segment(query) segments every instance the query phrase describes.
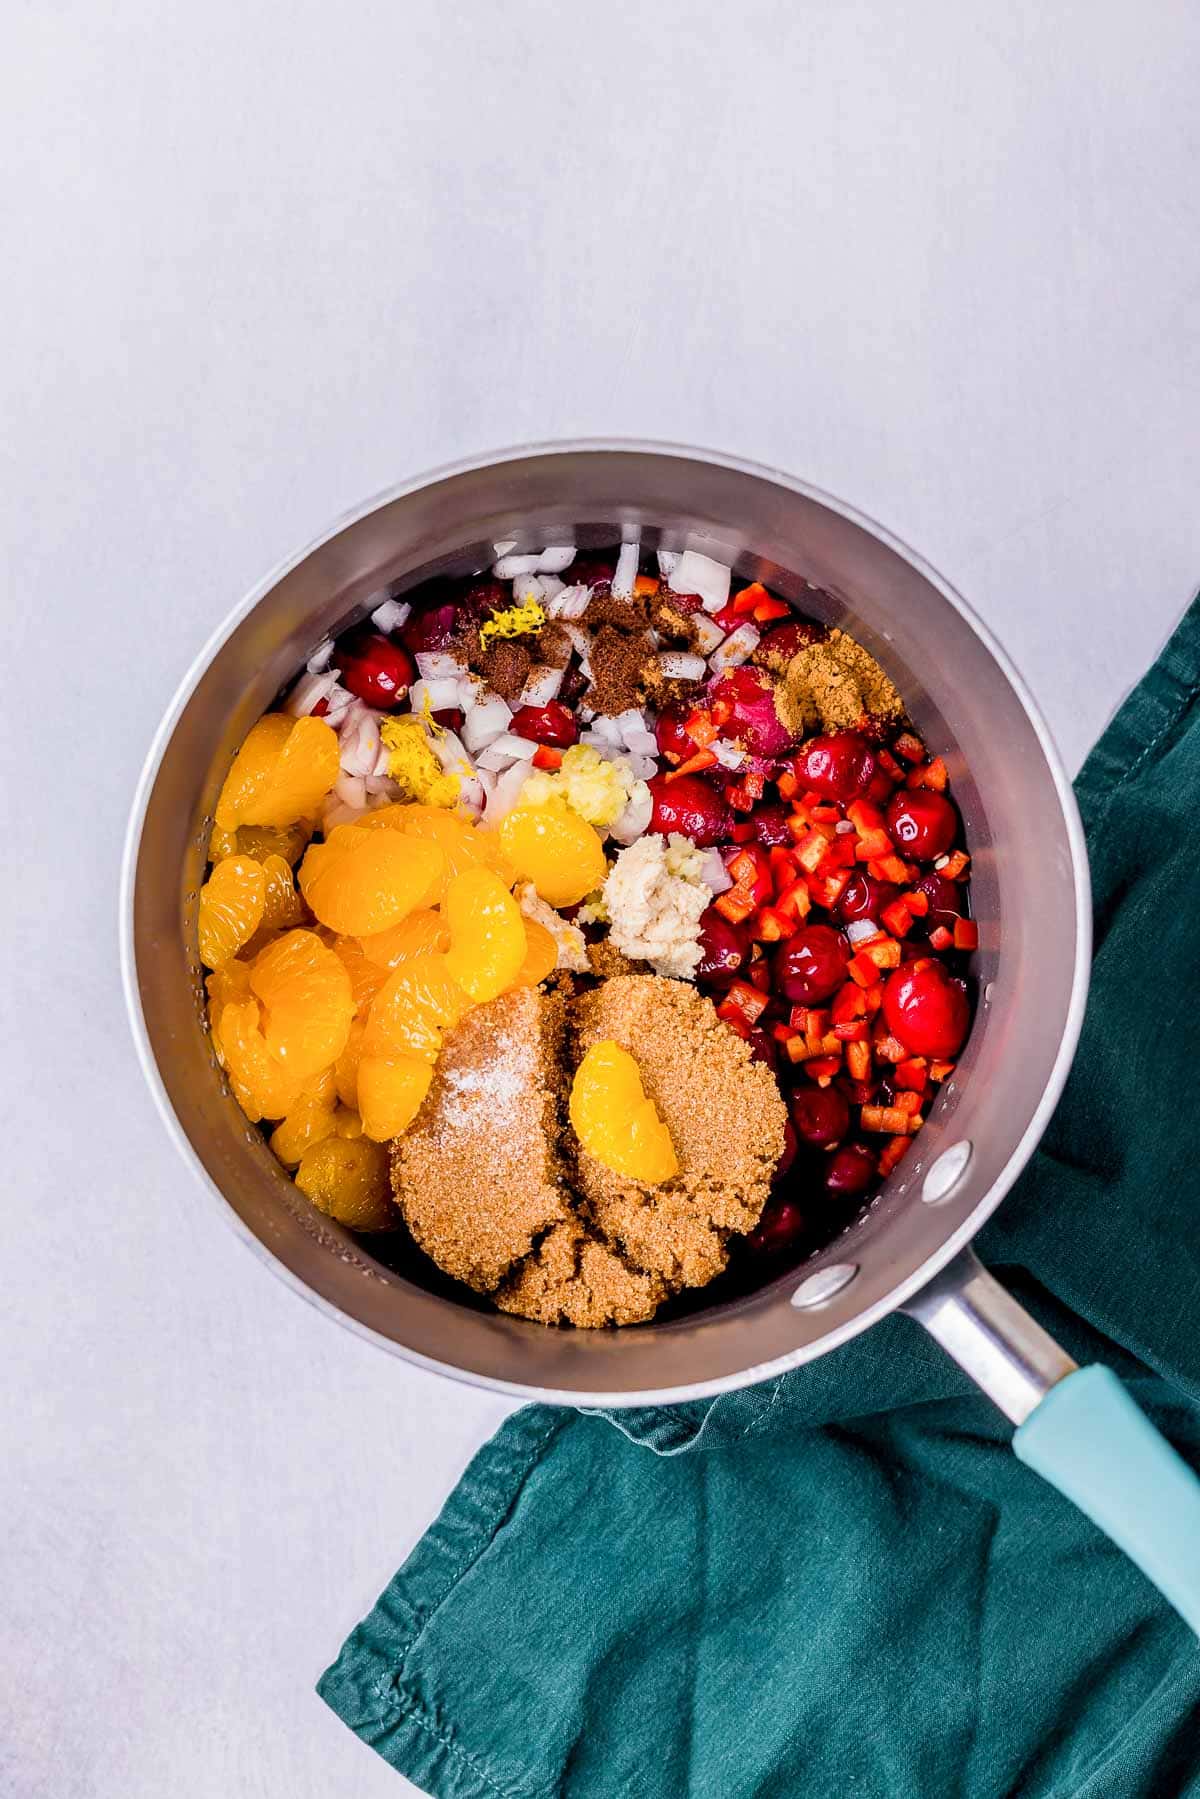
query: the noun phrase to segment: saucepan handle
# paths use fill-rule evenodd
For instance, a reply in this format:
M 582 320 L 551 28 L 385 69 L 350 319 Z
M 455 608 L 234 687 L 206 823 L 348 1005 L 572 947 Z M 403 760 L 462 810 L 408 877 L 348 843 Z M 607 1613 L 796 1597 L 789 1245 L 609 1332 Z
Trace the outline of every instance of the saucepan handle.
M 1016 1424 L 1014 1452 L 1087 1514 L 1145 1573 L 1193 1630 L 1200 1634 L 1200 1480 L 1154 1427 L 1113 1372 L 1100 1364 L 1080 1368 L 988 1272 L 970 1250 L 965 1250 L 905 1307 Z

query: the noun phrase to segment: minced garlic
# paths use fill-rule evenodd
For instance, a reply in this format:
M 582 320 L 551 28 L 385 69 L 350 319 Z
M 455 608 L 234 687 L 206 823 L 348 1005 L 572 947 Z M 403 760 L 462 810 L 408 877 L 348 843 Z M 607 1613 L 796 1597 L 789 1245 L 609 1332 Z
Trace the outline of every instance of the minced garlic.
M 701 878 L 703 856 L 688 839 L 675 833 L 666 838 L 649 834 L 620 852 L 603 885 L 603 896 L 610 920 L 610 943 L 628 958 L 646 960 L 658 975 L 683 979 L 692 979 L 702 956 L 699 940 L 699 919 L 712 900 L 712 890 Z
M 584 820 L 598 829 L 606 830 L 615 823 L 639 788 L 646 789 L 645 784 L 636 780 L 627 761 L 621 759 L 607 760 L 589 745 L 577 744 L 566 750 L 560 767 L 554 772 L 533 770 L 521 788 L 521 805 L 536 805 L 555 798 L 562 800 Z

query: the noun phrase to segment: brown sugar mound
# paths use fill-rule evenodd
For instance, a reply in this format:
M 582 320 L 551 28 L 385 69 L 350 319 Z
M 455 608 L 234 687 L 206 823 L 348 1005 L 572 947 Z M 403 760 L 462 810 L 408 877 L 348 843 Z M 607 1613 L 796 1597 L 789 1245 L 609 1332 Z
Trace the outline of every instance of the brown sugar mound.
M 431 1088 L 411 1128 L 392 1145 L 392 1181 L 397 1204 L 416 1242 L 443 1270 L 481 1292 L 491 1292 L 548 1228 L 571 1216 L 556 1154 L 563 1081 L 564 999 L 523 988 L 471 1010 L 445 1039 Z
M 498 1308 L 546 1324 L 566 1323 L 585 1328 L 642 1322 L 651 1318 L 668 1291 L 660 1278 L 632 1270 L 620 1256 L 592 1235 L 578 1220 L 556 1226 L 495 1296 Z
M 572 1016 L 575 1055 L 580 1058 L 596 1041 L 613 1040 L 636 1057 L 644 1088 L 669 1129 L 680 1172 L 665 1184 L 650 1188 L 613 1172 L 575 1144 L 574 1181 L 596 1226 L 639 1269 L 658 1274 L 673 1288 L 706 1284 L 726 1265 L 728 1234 L 751 1230 L 761 1216 L 776 1163 L 783 1151 L 786 1111 L 770 1069 L 752 1059 L 748 1046 L 721 1023 L 710 1000 L 688 985 L 650 975 L 616 976 L 576 1001 Z

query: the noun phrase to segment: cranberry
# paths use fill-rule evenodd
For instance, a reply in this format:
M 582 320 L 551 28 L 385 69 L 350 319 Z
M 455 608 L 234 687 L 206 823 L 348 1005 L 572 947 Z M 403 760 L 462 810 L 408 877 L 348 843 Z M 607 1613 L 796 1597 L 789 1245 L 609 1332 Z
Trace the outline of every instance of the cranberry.
M 609 586 L 614 572 L 614 565 L 612 561 L 598 556 L 581 556 L 576 558 L 561 578 L 570 585 L 582 585 L 593 589 L 599 586 Z
M 850 1109 L 844 1096 L 833 1086 L 823 1088 L 807 1083 L 792 1090 L 788 1101 L 793 1125 L 799 1139 L 805 1143 L 818 1148 L 827 1148 L 839 1142 L 845 1137 L 850 1125 Z
M 799 1139 L 790 1117 L 784 1123 L 784 1147 L 777 1163 L 772 1177 L 773 1181 L 782 1180 L 789 1172 L 795 1160 L 799 1147 Z
M 577 662 L 572 661 L 565 673 L 559 691 L 559 698 L 561 702 L 569 704 L 579 701 L 587 691 L 590 684 Z
M 775 1205 L 769 1205 L 755 1228 L 746 1237 L 747 1248 L 760 1255 L 772 1255 L 782 1253 L 804 1236 L 807 1220 L 797 1205 L 789 1200 Z
M 818 736 L 806 744 L 794 760 L 795 772 L 802 786 L 828 799 L 845 803 L 863 795 L 877 771 L 877 763 L 865 740 L 857 732 L 844 732 L 830 736 Z
M 928 930 L 941 926 L 952 929 L 956 920 L 966 915 L 965 894 L 959 883 L 950 880 L 941 874 L 934 872 L 924 876 L 916 885 L 916 890 L 925 894 L 929 901 L 929 908 L 923 919 L 916 921 Z
M 778 1066 L 778 1048 L 774 1039 L 759 1026 L 752 1026 L 744 1038 L 750 1049 L 752 1059 L 764 1063 L 773 1070 Z
M 673 704 L 665 707 L 658 717 L 655 728 L 656 742 L 660 755 L 674 754 L 681 761 L 690 758 L 696 751 L 696 745 L 684 729 L 685 722 L 691 715 L 692 709 L 685 705 Z
M 446 651 L 458 626 L 460 611 L 456 603 L 415 606 L 399 633 L 403 642 L 414 654 Z
M 875 1154 L 864 1144 L 856 1143 L 842 1146 L 829 1156 L 824 1168 L 824 1185 L 827 1192 L 838 1197 L 857 1198 L 866 1194 L 877 1179 L 877 1164 Z
M 835 908 L 835 915 L 843 925 L 857 920 L 870 919 L 879 924 L 881 910 L 898 897 L 902 891 L 898 885 L 878 880 L 861 869 L 856 869 Z
M 435 723 L 457 733 L 461 730 L 465 722 L 465 714 L 461 708 L 447 708 L 435 711 L 432 715 Z
M 666 603 L 678 614 L 684 617 L 689 617 L 700 611 L 703 603 L 700 594 L 678 594 L 672 591 L 667 591 L 663 596 Z
M 756 654 L 764 660 L 777 658 L 788 662 L 802 649 L 813 643 L 824 640 L 828 635 L 827 627 L 812 621 L 797 618 L 780 624 L 768 632 L 761 638 Z
M 877 766 L 864 791 L 864 798 L 877 805 L 886 805 L 894 790 L 895 781 L 883 766 Z
M 459 602 L 462 608 L 472 619 L 481 620 L 512 605 L 512 589 L 493 579 L 479 578 L 468 585 Z
M 714 986 L 727 986 L 743 968 L 750 951 L 751 941 L 748 929 L 744 924 L 734 924 L 727 919 L 711 904 L 699 917 L 699 941 L 702 957 L 697 969 L 697 979 Z
M 781 720 L 775 702 L 775 685 L 769 675 L 747 665 L 727 670 L 709 688 L 709 699 L 714 704 L 723 704 L 729 708 L 728 720 L 722 728 L 722 735 L 735 740 L 755 756 L 774 757 L 791 748 L 796 736 Z
M 962 982 L 951 979 L 941 963 L 929 961 L 917 967 L 903 966 L 891 975 L 884 986 L 883 1013 L 889 1032 L 913 1055 L 947 1060 L 956 1056 L 967 1034 L 970 1012 L 966 989 Z
M 672 779 L 661 773 L 648 782 L 653 801 L 653 810 L 649 831 L 662 834 L 679 833 L 689 838 L 699 847 L 710 847 L 727 837 L 731 824 L 731 816 L 724 798 L 710 783 L 695 775 L 682 775 Z
M 337 646 L 336 657 L 342 685 L 356 697 L 379 709 L 388 710 L 398 706 L 407 694 L 415 675 L 413 660 L 407 649 L 377 632 L 352 633 Z
M 512 733 L 528 740 L 558 748 L 567 748 L 575 743 L 579 734 L 577 722 L 571 712 L 557 700 L 552 700 L 543 706 L 523 706 L 516 711 L 509 727 Z
M 888 832 L 901 853 L 918 860 L 929 861 L 949 851 L 959 826 L 957 812 L 952 803 L 941 794 L 930 789 L 916 789 L 897 792 L 887 806 L 886 819 Z
M 772 971 L 775 988 L 791 1003 L 812 1006 L 830 998 L 846 979 L 849 951 L 842 933 L 827 925 L 805 923 L 794 936 L 775 950 Z
M 768 803 L 755 809 L 748 819 L 754 830 L 756 841 L 766 847 L 789 846 L 794 841 L 788 823 L 790 814 L 787 807 L 779 803 Z

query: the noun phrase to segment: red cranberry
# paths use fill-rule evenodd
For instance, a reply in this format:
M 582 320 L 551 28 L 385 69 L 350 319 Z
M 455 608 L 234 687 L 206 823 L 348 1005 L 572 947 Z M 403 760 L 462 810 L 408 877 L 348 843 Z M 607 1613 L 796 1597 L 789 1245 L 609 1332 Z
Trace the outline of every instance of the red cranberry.
M 728 720 L 722 727 L 722 735 L 735 741 L 756 756 L 773 757 L 790 748 L 795 741 L 795 735 L 781 720 L 775 702 L 775 684 L 767 674 L 747 664 L 728 670 L 710 685 L 709 698 L 713 704 L 722 703 L 730 708 Z
M 377 632 L 353 633 L 338 645 L 335 655 L 342 685 L 355 696 L 373 707 L 388 710 L 398 706 L 407 694 L 415 675 L 413 660 L 407 649 Z
M 577 662 L 572 660 L 565 673 L 559 691 L 559 700 L 569 705 L 578 702 L 587 691 L 590 684 L 588 678 L 584 676 Z
M 828 628 L 813 621 L 796 618 L 780 624 L 762 636 L 755 655 L 763 660 L 774 659 L 789 661 L 802 649 L 815 642 L 823 641 L 828 635 Z
M 844 732 L 830 736 L 818 736 L 806 744 L 794 760 L 795 771 L 803 787 L 831 800 L 846 803 L 863 794 L 877 771 L 875 758 L 863 738 L 857 732 Z
M 773 1181 L 780 1181 L 788 1174 L 794 1162 L 799 1149 L 799 1140 L 795 1129 L 789 1116 L 784 1125 L 784 1147 L 776 1166 L 772 1177 Z
M 912 1055 L 940 1059 L 955 1058 L 965 1039 L 969 1028 L 970 1008 L 964 984 L 950 978 L 941 962 L 927 962 L 918 967 L 903 966 L 891 975 L 884 986 L 883 1013 L 889 1031 Z
M 472 619 L 481 620 L 512 605 L 512 589 L 493 579 L 481 578 L 473 581 L 468 585 L 459 602 L 463 611 Z
M 703 602 L 700 595 L 691 593 L 683 594 L 668 590 L 662 596 L 666 604 L 675 612 L 681 616 L 686 617 L 692 616 L 701 610 Z
M 886 819 L 888 832 L 901 854 L 920 861 L 930 861 L 948 851 L 954 840 L 958 826 L 957 810 L 942 794 L 930 789 L 897 791 L 887 806 Z
M 788 846 L 794 841 L 788 823 L 790 814 L 787 807 L 779 803 L 767 803 L 756 808 L 750 816 L 749 822 L 753 827 L 756 841 L 765 847 Z
M 672 704 L 665 707 L 658 717 L 655 728 L 656 742 L 660 755 L 674 754 L 681 761 L 688 759 L 696 752 L 696 745 L 684 729 L 685 722 L 691 715 L 692 708 L 685 705 Z
M 857 920 L 870 919 L 879 925 L 881 910 L 898 897 L 902 891 L 899 886 L 878 880 L 861 869 L 856 869 L 835 908 L 835 915 L 841 923 L 848 924 Z
M 808 1082 L 792 1090 L 788 1100 L 793 1125 L 799 1139 L 805 1143 L 820 1148 L 827 1148 L 839 1142 L 845 1137 L 850 1125 L 850 1109 L 844 1096 L 833 1086 L 822 1088 Z
M 714 986 L 727 986 L 741 971 L 750 952 L 751 940 L 747 926 L 730 922 L 712 905 L 700 915 L 698 940 L 703 956 L 697 970 L 697 979 Z
M 446 651 L 457 628 L 460 614 L 457 604 L 440 604 L 415 606 L 399 633 L 404 643 L 414 654 Z
M 465 722 L 465 714 L 461 708 L 446 708 L 435 711 L 432 715 L 435 723 L 457 733 L 461 730 Z
M 842 1146 L 829 1156 L 824 1166 L 824 1185 L 827 1192 L 838 1197 L 859 1198 L 867 1193 L 877 1178 L 877 1164 L 875 1155 L 866 1145 L 855 1143 Z
M 756 1227 L 747 1235 L 746 1244 L 750 1250 L 761 1255 L 771 1255 L 783 1253 L 804 1236 L 807 1222 L 799 1207 L 790 1200 L 768 1206 Z
M 569 585 L 581 585 L 591 588 L 610 585 L 614 571 L 614 561 L 600 556 L 586 556 L 578 556 L 561 577 Z
M 557 748 L 567 748 L 575 743 L 579 734 L 577 722 L 571 712 L 557 700 L 552 700 L 543 706 L 522 706 L 515 712 L 509 728 L 511 732 L 525 739 Z
M 924 876 L 916 885 L 916 890 L 925 894 L 929 901 L 929 910 L 918 923 L 929 931 L 939 926 L 952 929 L 956 920 L 966 915 L 965 895 L 963 886 L 934 871 Z
M 805 923 L 793 937 L 781 945 L 775 952 L 772 971 L 776 989 L 793 1004 L 816 1005 L 828 998 L 844 983 L 850 957 L 846 941 L 840 932 L 827 925 Z
M 778 1066 L 778 1048 L 775 1040 L 759 1026 L 752 1026 L 744 1038 L 750 1049 L 752 1059 L 764 1063 L 773 1070 Z
M 893 778 L 883 766 L 877 766 L 864 791 L 864 797 L 875 805 L 885 806 L 892 794 L 896 784 Z
M 649 831 L 662 834 L 679 833 L 689 838 L 699 847 L 710 847 L 727 837 L 731 824 L 731 816 L 724 798 L 710 783 L 695 775 L 682 775 L 672 779 L 661 773 L 648 782 L 653 799 L 653 810 Z

